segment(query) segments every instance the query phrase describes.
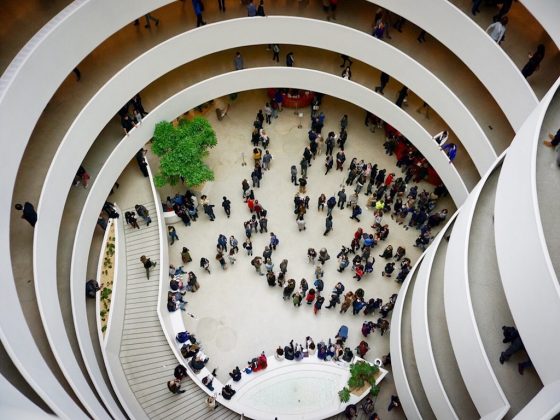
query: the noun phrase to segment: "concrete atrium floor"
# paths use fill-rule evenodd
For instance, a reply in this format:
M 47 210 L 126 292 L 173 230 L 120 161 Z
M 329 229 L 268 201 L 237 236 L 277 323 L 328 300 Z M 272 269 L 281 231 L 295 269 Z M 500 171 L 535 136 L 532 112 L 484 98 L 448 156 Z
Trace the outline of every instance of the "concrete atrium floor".
M 206 184 L 202 190 L 215 205 L 216 221 L 212 222 L 200 211 L 201 218 L 189 228 L 175 223 L 180 240 L 170 247 L 170 263 L 181 266 L 180 251 L 184 245 L 190 249 L 193 261 L 184 268 L 197 274 L 201 288 L 196 294 L 187 293 L 187 312 L 193 314 L 194 319 L 185 314 L 185 323 L 188 329 L 196 334 L 210 358 L 209 368 L 219 367 L 218 378 L 224 382 L 229 379 L 228 372 L 238 365 L 243 368 L 248 360 L 264 351 L 271 355 L 278 345 L 287 345 L 291 339 L 302 344 L 307 336 L 312 336 L 316 342 L 334 337 L 340 325 L 347 325 L 350 330 L 348 345 L 354 349 L 362 338 L 360 330 L 364 320 L 376 320 L 378 316 L 352 315 L 351 310 L 345 314 L 339 314 L 340 304 L 336 310 L 325 309 L 331 289 L 340 280 L 349 291 L 362 287 L 367 298 L 380 297 L 385 301 L 401 287 L 395 281 L 381 276 L 385 262 L 379 255 L 386 245 L 405 246 L 409 257 L 415 262 L 420 254 L 420 250 L 412 246 L 417 235 L 416 229 L 407 231 L 386 216 L 383 221 L 390 226 L 389 240 L 373 249 L 376 260 L 374 272 L 358 283 L 349 269 L 339 275 L 336 256 L 342 245 L 349 246 L 354 232 L 360 226 L 368 233 L 373 222 L 372 212 L 365 207 L 367 198 L 361 193 L 359 202 L 364 211 L 360 223 L 350 219 L 349 209 L 333 211 L 334 229 L 327 237 L 323 236 L 326 212 L 318 212 L 316 206 L 318 196 L 324 192 L 328 197 L 337 193 L 347 174 L 333 171 L 324 176 L 324 154 L 316 159 L 308 172 L 310 208 L 306 216 L 307 229 L 299 233 L 293 210 L 293 198 L 298 189 L 290 183 L 290 166 L 298 163 L 307 141 L 309 110 L 304 108 L 304 127 L 297 129 L 299 119 L 291 109 L 284 109 L 267 129 L 271 139 L 270 151 L 273 155 L 272 170 L 265 172 L 260 188 L 254 188 L 256 197 L 268 211 L 269 229 L 279 237 L 281 243 L 273 254 L 276 274 L 283 258 L 289 259 L 288 278 L 306 278 L 311 287 L 314 280 L 314 266 L 307 262 L 307 249 L 326 247 L 332 259 L 324 265 L 324 291 L 327 301 L 319 313 L 314 315 L 311 307 L 305 304 L 295 309 L 291 301 L 282 301 L 282 288 L 268 286 L 264 277 L 259 276 L 250 264 L 251 259 L 241 247 L 235 264 L 223 271 L 214 259 L 218 234 L 235 235 L 241 245 L 245 237 L 243 223 L 250 218 L 250 213 L 241 196 L 241 180 L 249 179 L 252 168 L 250 134 L 255 114 L 267 100 L 265 91 L 242 92 L 232 103 L 228 116 L 221 122 L 217 120 L 212 108 L 206 115 L 217 133 L 218 146 L 212 150 L 207 161 L 215 172 L 216 180 Z M 382 129 L 372 133 L 363 125 L 364 111 L 346 102 L 326 96 L 321 109 L 327 116 L 323 132 L 338 131 L 339 121 L 343 114 L 349 114 L 348 140 L 346 149 L 347 163 L 355 156 L 401 175 L 401 170 L 395 166 L 396 159 L 385 154 L 383 148 L 384 134 Z M 110 198 L 124 208 L 142 200 L 133 184 L 145 180 L 132 163 L 121 177 L 119 190 Z M 367 340 L 371 349 L 365 358 L 371 361 L 389 352 L 389 337 L 374 333 Z M 384 405 L 395 392 L 391 374 L 383 382 L 379 402 Z M 253 234 L 254 255 L 260 255 L 270 238 L 265 234 Z M 220 204 L 224 194 L 232 201 L 232 217 L 227 219 Z M 203 255 L 211 261 L 211 275 L 201 271 L 198 262 Z M 445 197 L 437 208 L 448 208 L 451 214 L 456 210 L 450 199 Z M 162 189 L 162 199 L 176 192 L 184 193 L 184 187 Z M 149 155 L 152 166 L 157 171 L 157 159 Z M 432 185 L 421 183 L 420 188 L 433 189 Z M 243 152 L 248 166 L 241 166 Z

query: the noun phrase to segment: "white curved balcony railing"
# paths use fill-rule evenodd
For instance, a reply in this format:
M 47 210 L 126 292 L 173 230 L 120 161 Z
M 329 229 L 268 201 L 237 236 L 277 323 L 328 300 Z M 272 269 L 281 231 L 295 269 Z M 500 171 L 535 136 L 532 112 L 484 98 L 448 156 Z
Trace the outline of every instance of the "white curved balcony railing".
M 530 116 L 516 136 L 506 155 L 498 182 L 495 211 L 495 228 L 496 248 L 500 273 L 505 294 L 513 317 L 527 351 L 542 382 L 545 386 L 560 379 L 560 364 L 557 359 L 557 350 L 560 345 L 560 336 L 549 332 L 557 330 L 560 320 L 560 285 L 554 269 L 544 235 L 537 194 L 536 165 L 537 148 L 542 147 L 540 143 L 540 134 L 543 120 L 549 105 L 560 84 L 560 78 L 545 96 L 537 108 Z M 537 306 L 538 310 L 531 310 L 531 305 Z
M 115 247 L 114 262 L 114 272 L 112 280 L 113 285 L 118 285 L 117 280 L 117 274 L 120 267 L 116 266 L 119 264 L 118 258 L 120 236 L 118 232 L 118 227 L 115 223 L 116 219 L 109 219 L 103 237 L 97 265 L 96 281 L 100 286 L 103 284 L 102 279 L 102 274 L 104 267 L 104 258 L 106 254 L 107 247 L 107 243 L 109 239 L 109 234 L 112 227 L 114 230 L 114 243 Z M 105 344 L 105 336 L 110 327 L 110 318 L 107 319 L 105 334 L 104 331 L 100 314 L 101 310 L 101 293 L 96 293 L 96 300 L 95 308 L 97 332 L 99 341 L 101 348 L 103 348 Z M 112 317 L 112 303 L 109 307 L 109 317 Z M 75 329 L 83 328 L 85 326 L 76 324 Z M 112 292 L 112 297 L 114 296 Z
M 428 400 L 433 411 L 437 418 L 446 419 L 458 419 L 441 379 L 434 356 L 428 322 L 428 291 L 433 262 L 440 243 L 445 234 L 453 222 L 457 213 L 455 214 L 438 234 L 426 252 L 419 269 L 413 291 L 411 313 L 412 335 L 415 358 L 422 383 Z
M 479 79 L 494 98 L 506 116 L 514 130 L 518 131 L 525 120 L 537 105 L 538 101 L 530 86 L 511 59 L 507 55 L 480 27 L 455 6 L 446 0 L 424 0 L 420 8 L 416 2 L 404 0 L 374 0 L 376 4 L 394 12 L 426 30 L 464 62 Z M 492 66 L 488 65 L 491 60 Z
M 494 169 L 492 167 L 471 192 L 461 208 L 455 222 L 446 253 L 444 299 L 446 319 L 453 349 L 463 380 L 473 402 L 482 418 L 487 419 L 501 419 L 509 409 L 510 405 L 494 373 L 485 351 L 477 325 L 471 299 L 468 273 L 470 233 L 473 218 L 480 193 L 486 181 Z M 496 162 L 495 166 L 499 166 L 505 153 Z
M 413 289 L 410 286 L 411 281 L 423 260 L 425 253 L 423 253 L 415 263 L 401 287 L 392 314 L 391 321 L 390 348 L 392 372 L 396 389 L 404 411 L 408 419 L 415 420 L 420 420 L 422 417 L 414 399 L 414 396 L 410 387 L 405 368 L 402 349 L 402 322 L 404 303 L 408 293 L 412 293 Z
M 547 385 L 518 413 L 514 419 L 519 420 L 548 419 L 555 419 L 560 412 L 560 380 Z
M 115 247 L 114 274 L 109 321 L 104 335 L 98 330 L 100 347 L 106 372 L 115 394 L 129 418 L 140 419 L 145 418 L 145 413 L 137 402 L 128 384 L 120 363 L 119 355 L 121 344 L 127 288 L 126 280 L 127 272 L 124 227 L 124 222 L 122 217 L 118 219 L 111 219 L 115 229 Z M 79 311 L 73 311 L 76 334 L 79 342 L 85 342 L 91 339 L 85 306 L 82 306 Z M 71 269 L 76 264 L 80 264 L 87 268 L 87 261 L 71 259 Z M 86 357 L 95 357 L 95 355 L 84 352 L 84 359 L 88 364 L 97 363 L 94 359 L 86 359 Z M 80 293 L 79 281 L 75 286 L 71 286 L 71 293 Z M 120 208 L 115 204 L 116 211 L 122 215 Z M 102 266 L 102 260 L 100 256 L 99 266 Z
M 558 23 L 560 20 L 560 4 L 555 0 L 521 0 L 521 1 L 525 7 L 542 26 L 554 42 L 559 49 L 560 47 L 560 26 Z
M 2 375 L 0 375 L 0 418 L 7 419 L 13 419 L 17 418 L 35 420 L 56 419 L 56 416 L 49 415 L 32 402 L 15 387 Z

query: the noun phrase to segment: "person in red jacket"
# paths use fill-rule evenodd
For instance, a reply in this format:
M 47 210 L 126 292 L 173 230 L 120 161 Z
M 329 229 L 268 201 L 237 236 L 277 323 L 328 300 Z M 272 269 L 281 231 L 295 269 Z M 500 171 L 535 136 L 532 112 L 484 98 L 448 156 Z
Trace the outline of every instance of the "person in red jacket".
M 315 289 L 310 289 L 307 294 L 305 299 L 307 304 L 310 305 L 312 304 L 315 298 L 315 293 L 316 295 Z
M 255 200 L 253 199 L 248 199 L 247 202 L 248 207 L 251 213 L 255 212 L 254 211 L 255 204 Z
M 356 349 L 358 355 L 362 358 L 365 356 L 369 349 L 369 346 L 367 342 L 362 340 Z
M 395 174 L 394 173 L 390 173 L 386 178 L 384 182 L 385 186 L 389 187 L 393 181 Z

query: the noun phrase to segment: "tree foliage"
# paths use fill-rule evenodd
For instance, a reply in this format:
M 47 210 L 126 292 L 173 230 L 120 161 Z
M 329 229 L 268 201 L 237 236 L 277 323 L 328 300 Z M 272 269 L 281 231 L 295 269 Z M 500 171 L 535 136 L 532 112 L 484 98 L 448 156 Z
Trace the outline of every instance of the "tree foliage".
M 208 149 L 214 147 L 217 143 L 216 135 L 208 121 L 201 117 L 196 117 L 192 121 L 182 120 L 178 126 L 174 127 L 170 122 L 162 121 L 156 125 L 152 143 L 152 152 L 160 158 L 159 173 L 155 175 L 154 180 L 156 186 L 161 187 L 167 184 L 176 185 L 183 178 L 188 187 L 196 186 L 214 179 L 214 173 L 203 160 L 208 154 Z

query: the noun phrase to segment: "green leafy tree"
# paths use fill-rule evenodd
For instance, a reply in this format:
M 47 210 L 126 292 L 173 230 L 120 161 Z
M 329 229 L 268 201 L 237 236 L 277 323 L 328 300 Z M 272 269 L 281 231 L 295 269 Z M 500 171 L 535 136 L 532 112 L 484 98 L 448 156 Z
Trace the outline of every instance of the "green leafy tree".
M 203 160 L 208 154 L 208 149 L 214 147 L 217 143 L 216 135 L 209 122 L 201 117 L 196 117 L 192 121 L 182 120 L 178 126 L 174 127 L 170 122 L 162 121 L 156 125 L 152 143 L 152 152 L 160 158 L 159 173 L 155 175 L 154 180 L 157 187 L 161 187 L 167 184 L 176 185 L 182 177 L 189 188 L 214 179 L 214 173 Z

